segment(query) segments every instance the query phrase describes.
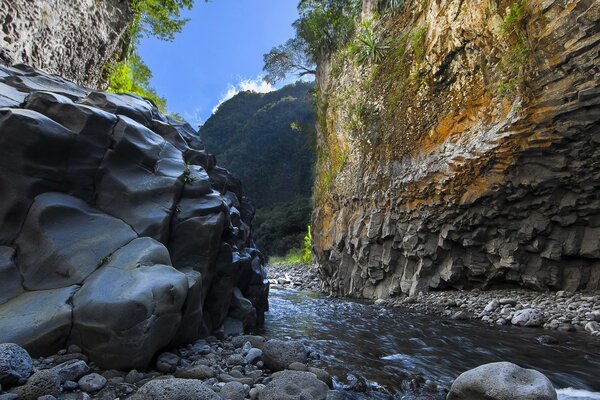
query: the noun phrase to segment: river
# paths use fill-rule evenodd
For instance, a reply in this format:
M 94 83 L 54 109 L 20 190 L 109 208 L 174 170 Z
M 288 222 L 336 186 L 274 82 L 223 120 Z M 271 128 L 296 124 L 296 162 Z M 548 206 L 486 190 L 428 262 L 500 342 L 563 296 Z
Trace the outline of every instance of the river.
M 524 367 L 536 369 L 547 375 L 558 391 L 561 400 L 600 399 L 600 340 L 582 333 L 550 332 L 558 341 L 559 345 L 541 345 L 535 339 L 549 331 L 509 326 L 488 326 L 477 321 L 457 321 L 401 309 L 387 309 L 366 302 L 329 298 L 315 293 L 290 290 L 272 290 L 270 297 L 270 310 L 266 315 L 265 334 L 272 337 L 301 339 L 319 354 L 321 366 L 331 373 L 338 388 L 346 384 L 348 374 L 360 375 L 374 385 L 384 389 L 354 398 L 388 398 L 401 399 L 416 398 L 410 391 L 410 381 L 424 378 L 439 386 L 449 387 L 454 379 L 462 372 L 488 362 L 509 361 Z M 389 395 L 378 394 L 387 391 Z

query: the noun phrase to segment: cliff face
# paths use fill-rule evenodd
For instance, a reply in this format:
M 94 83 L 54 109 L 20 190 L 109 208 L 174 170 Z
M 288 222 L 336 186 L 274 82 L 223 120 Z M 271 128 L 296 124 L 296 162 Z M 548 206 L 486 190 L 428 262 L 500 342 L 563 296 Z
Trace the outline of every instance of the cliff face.
M 150 102 L 136 96 L 111 94 L 88 89 L 24 65 L 0 68 L 0 327 L 0 343 L 18 343 L 37 356 L 50 354 L 75 343 L 98 365 L 107 369 L 145 368 L 158 350 L 170 345 L 187 344 L 210 332 L 233 333 L 260 325 L 267 306 L 268 284 L 261 254 L 254 247 L 250 228 L 255 209 L 243 195 L 240 181 L 218 165 L 190 125 L 163 115 Z
M 119 43 L 133 18 L 127 0 L 105 0 L 101 1 L 91 0 L 10 0 L 0 2 L 0 20 L 2 24 L 2 31 L 0 35 L 0 61 L 8 65 L 15 63 L 25 63 L 54 74 L 60 75 L 79 84 L 96 88 L 103 88 L 105 84 L 102 79 L 103 68 L 119 50 Z
M 599 290 L 600 284 L 600 3 L 593 0 L 532 0 L 525 2 L 489 0 L 429 0 L 407 2 L 400 13 L 377 21 L 375 30 L 388 45 L 381 62 L 357 64 L 341 49 L 319 70 L 321 123 L 318 143 L 324 156 L 318 164 L 313 225 L 314 252 L 324 284 L 334 294 L 364 297 L 385 297 L 434 289 L 506 286 L 523 286 L 538 289 Z

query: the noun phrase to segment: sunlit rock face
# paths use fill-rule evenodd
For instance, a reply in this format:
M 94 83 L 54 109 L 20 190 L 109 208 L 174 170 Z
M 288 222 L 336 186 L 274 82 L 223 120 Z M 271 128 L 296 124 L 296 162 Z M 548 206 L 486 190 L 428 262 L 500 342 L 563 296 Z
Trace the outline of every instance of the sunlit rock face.
M 133 19 L 128 0 L 11 0 L 0 2 L 0 20 L 2 24 L 0 35 L 0 64 L 24 63 L 64 77 L 80 84 L 95 88 L 104 88 L 106 83 L 104 67 L 109 62 L 114 60 L 114 56 L 121 51 L 122 42 Z
M 600 58 L 600 3 L 592 0 L 558 1 L 528 1 L 524 12 L 512 22 L 507 16 L 516 1 L 431 1 L 407 2 L 401 12 L 377 23 L 387 33 L 389 47 L 380 63 L 360 65 L 342 54 L 334 55 L 319 70 L 321 123 L 318 144 L 327 157 L 318 168 L 313 219 L 314 254 L 326 289 L 338 295 L 374 298 L 416 293 L 433 289 L 520 286 L 542 290 L 598 290 L 600 286 Z
M 268 286 L 261 253 L 254 247 L 250 228 L 255 208 L 243 195 L 240 182 L 215 164 L 215 158 L 206 151 L 196 132 L 188 124 L 161 114 L 153 104 L 143 98 L 94 91 L 24 65 L 0 68 L 0 327 L 0 342 L 18 343 L 35 355 L 50 354 L 70 344 L 77 344 L 98 366 L 123 370 L 146 367 L 156 352 L 170 345 L 181 345 L 221 329 L 224 322 L 236 319 L 249 330 L 262 323 L 267 304 Z

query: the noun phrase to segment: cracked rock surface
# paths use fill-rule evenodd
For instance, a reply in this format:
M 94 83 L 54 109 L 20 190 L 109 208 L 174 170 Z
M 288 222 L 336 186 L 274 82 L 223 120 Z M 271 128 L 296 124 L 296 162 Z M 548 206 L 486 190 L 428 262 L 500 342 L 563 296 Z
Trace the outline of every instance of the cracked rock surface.
M 0 68 L 0 279 L 0 342 L 18 343 L 35 356 L 47 355 L 75 344 L 99 367 L 122 369 L 146 367 L 158 351 L 168 345 L 186 344 L 210 333 L 223 331 L 223 322 L 235 319 L 248 330 L 261 323 L 267 306 L 268 283 L 261 253 L 255 248 L 250 229 L 255 208 L 243 195 L 241 183 L 216 163 L 190 125 L 162 114 L 151 102 L 135 96 L 98 92 L 24 65 Z

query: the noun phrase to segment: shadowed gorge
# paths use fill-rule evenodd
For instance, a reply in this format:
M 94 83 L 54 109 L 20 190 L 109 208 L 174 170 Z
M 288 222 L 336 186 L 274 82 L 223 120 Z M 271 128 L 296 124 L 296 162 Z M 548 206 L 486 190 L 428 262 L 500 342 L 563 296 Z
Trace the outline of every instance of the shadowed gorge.
M 600 2 L 596 0 L 75 0 L 0 0 L 0 383 L 0 400 L 600 400 Z

